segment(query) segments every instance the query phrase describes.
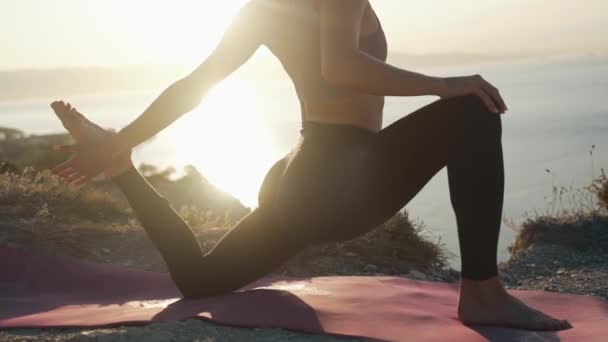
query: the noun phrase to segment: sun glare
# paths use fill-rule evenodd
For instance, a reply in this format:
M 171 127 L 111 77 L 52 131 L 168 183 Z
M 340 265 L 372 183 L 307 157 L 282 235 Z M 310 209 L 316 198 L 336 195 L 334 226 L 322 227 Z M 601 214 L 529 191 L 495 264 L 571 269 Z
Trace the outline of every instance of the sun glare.
M 277 154 L 268 133 L 268 127 L 260 117 L 260 97 L 255 94 L 255 88 L 242 81 L 229 78 L 216 86 L 207 96 L 199 108 L 184 117 L 171 127 L 167 132 L 172 145 L 169 150 L 175 151 L 172 160 L 177 166 L 192 164 L 212 183 L 240 200 L 246 206 L 257 206 L 257 196 L 261 183 L 266 172 L 277 158 Z M 136 37 L 148 37 L 148 41 L 139 39 L 140 46 L 131 47 L 143 52 L 163 41 L 163 57 L 167 59 L 177 59 L 188 64 L 199 64 L 202 56 L 207 55 L 216 44 L 245 0 L 202 1 L 198 0 L 182 0 L 170 3 L 142 2 L 135 1 L 122 2 L 127 15 L 137 21 L 137 25 L 132 25 L 132 30 L 146 32 L 136 32 Z
M 123 1 L 114 6 L 108 6 L 108 11 L 118 11 L 108 15 L 118 21 L 115 30 L 116 40 L 124 40 L 129 43 L 124 47 L 140 58 L 147 53 L 152 54 L 149 61 L 139 61 L 139 63 L 157 61 L 187 63 L 200 62 L 200 58 L 208 53 L 217 43 L 245 0 L 225 0 L 217 1 L 183 0 L 169 2 L 141 1 Z
M 209 93 L 201 106 L 178 122 L 172 131 L 177 150 L 175 158 L 181 165 L 192 164 L 212 183 L 236 197 L 246 206 L 257 206 L 257 195 L 265 174 L 278 157 L 279 152 L 273 145 L 269 129 L 268 121 L 263 118 L 261 100 L 253 85 L 245 81 L 230 79 L 221 83 Z

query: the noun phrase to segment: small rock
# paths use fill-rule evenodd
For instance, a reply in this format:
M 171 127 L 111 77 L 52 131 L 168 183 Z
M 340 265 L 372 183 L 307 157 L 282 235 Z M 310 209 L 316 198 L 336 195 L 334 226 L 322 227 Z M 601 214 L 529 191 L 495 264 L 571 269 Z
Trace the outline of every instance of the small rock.
M 365 270 L 377 270 L 377 266 L 372 264 L 369 264 L 365 266 Z
M 505 272 L 499 271 L 500 276 L 506 281 L 510 283 L 512 283 L 516 282 L 516 280 L 514 276 L 509 273 Z
M 106 254 L 110 254 L 111 252 L 111 250 L 107 248 L 103 248 L 101 249 L 102 253 Z
M 538 276 L 534 279 L 541 280 L 539 279 L 544 279 L 544 277 L 542 276 Z
M 557 274 L 562 274 L 566 272 L 564 269 L 558 269 L 556 273 Z
M 346 252 L 345 255 L 349 257 L 353 257 L 357 256 L 357 254 L 353 252 Z
M 415 270 L 411 270 L 408 274 L 411 278 L 423 280 L 427 278 L 425 274 L 419 271 Z
M 98 342 L 114 342 L 119 338 L 115 335 L 111 334 L 106 334 L 108 335 L 100 335 L 96 338 Z
M 532 267 L 536 267 L 536 265 L 532 263 L 530 264 L 526 264 L 526 266 Z

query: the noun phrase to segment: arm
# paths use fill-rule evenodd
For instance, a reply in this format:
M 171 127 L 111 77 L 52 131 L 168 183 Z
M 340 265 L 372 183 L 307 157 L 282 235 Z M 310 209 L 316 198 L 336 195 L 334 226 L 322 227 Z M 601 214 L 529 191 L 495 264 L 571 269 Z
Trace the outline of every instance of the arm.
M 490 110 L 497 112 L 507 110 L 498 90 L 478 75 L 466 77 L 442 78 L 429 76 L 394 67 L 359 50 L 359 40 L 361 21 L 365 12 L 369 6 L 368 0 L 322 0 L 320 9 L 321 31 L 321 59 L 323 76 L 327 81 L 340 86 L 358 90 L 359 92 L 380 96 L 404 96 L 437 95 L 441 97 L 448 97 L 469 94 L 476 94 L 481 97 Z
M 322 68 L 323 76 L 328 82 L 356 89 L 365 93 L 381 96 L 403 96 L 436 95 L 444 85 L 441 78 L 432 77 L 394 67 L 359 50 L 359 40 L 361 21 L 365 12 L 369 5 L 367 0 L 351 0 L 347 1 L 333 0 L 323 0 L 320 11 L 321 21 L 321 34 Z
M 170 86 L 135 120 L 115 135 L 109 143 L 109 149 L 114 156 L 125 150 L 129 150 L 158 133 L 171 124 L 183 115 L 197 107 L 211 88 L 232 73 L 249 59 L 262 43 L 264 19 L 259 18 L 253 3 L 249 3 L 242 8 L 224 35 L 217 47 L 199 67 L 190 74 L 174 83 Z

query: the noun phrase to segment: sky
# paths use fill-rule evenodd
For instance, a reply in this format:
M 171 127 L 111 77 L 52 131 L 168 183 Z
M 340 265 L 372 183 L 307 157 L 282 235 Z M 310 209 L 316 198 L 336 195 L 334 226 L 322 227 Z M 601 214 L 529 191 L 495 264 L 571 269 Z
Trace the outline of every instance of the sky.
M 45 0 L 0 0 L 0 47 L 0 70 L 33 69 L 84 66 L 110 66 L 144 64 L 197 64 L 209 53 L 244 0 Z M 391 51 L 420 54 L 453 53 L 500 55 L 545 54 L 608 54 L 608 0 L 418 0 L 370 0 L 384 26 Z

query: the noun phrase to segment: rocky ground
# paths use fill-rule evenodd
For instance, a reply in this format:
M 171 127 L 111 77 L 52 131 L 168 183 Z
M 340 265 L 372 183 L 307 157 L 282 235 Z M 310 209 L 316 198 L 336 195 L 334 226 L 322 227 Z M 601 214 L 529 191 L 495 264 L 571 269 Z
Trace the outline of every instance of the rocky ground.
M 608 300 L 608 255 L 604 252 L 592 249 L 585 251 L 574 251 L 560 246 L 545 244 L 539 245 L 533 245 L 524 252 L 503 265 L 503 280 L 509 287 L 519 289 L 543 290 L 547 291 L 599 296 Z
M 587 250 L 569 249 L 559 245 L 543 243 L 537 243 L 520 252 L 509 261 L 501 265 L 501 277 L 507 288 L 541 290 L 597 296 L 608 299 L 608 255 L 601 250 L 592 248 Z M 354 341 L 358 339 L 342 338 L 304 334 L 278 329 L 241 329 L 221 326 L 198 320 L 188 320 L 178 322 L 137 326 L 97 329 L 36 329 L 0 331 L 0 341 L 204 341 L 317 341 L 321 342 L 338 341 Z M 147 269 L 156 269 L 163 264 L 147 240 L 137 234 L 116 236 L 94 236 L 96 243 L 87 244 L 86 239 L 82 239 L 82 231 L 78 250 L 65 249 L 65 235 L 62 245 L 66 253 L 91 261 L 106 262 Z M 323 263 L 336 265 L 341 262 L 352 267 L 342 272 L 327 272 L 335 274 L 345 274 L 349 272 L 369 275 L 386 274 L 384 266 L 368 264 L 361 269 L 362 262 L 352 261 L 359 256 L 351 252 L 347 255 L 337 256 L 330 255 L 309 265 L 308 274 L 319 274 L 312 269 L 323 268 Z M 457 272 L 452 270 L 420 271 L 413 269 L 408 272 L 397 276 L 434 281 L 457 281 Z M 33 248 L 43 248 L 48 251 L 54 251 L 52 240 L 44 242 L 32 243 Z M 20 244 L 19 239 L 5 234 L 3 245 L 16 247 Z M 133 241 L 139 252 L 145 251 L 139 259 L 128 255 L 133 251 Z M 15 222 L 5 223 L 0 226 L 0 232 L 15 226 Z M 123 247 L 113 239 L 128 240 L 130 246 L 127 253 L 126 242 Z M 300 265 L 293 273 L 302 275 L 308 272 Z M 114 250 L 99 246 L 105 245 L 116 246 Z M 221 229 L 214 233 L 221 235 Z

